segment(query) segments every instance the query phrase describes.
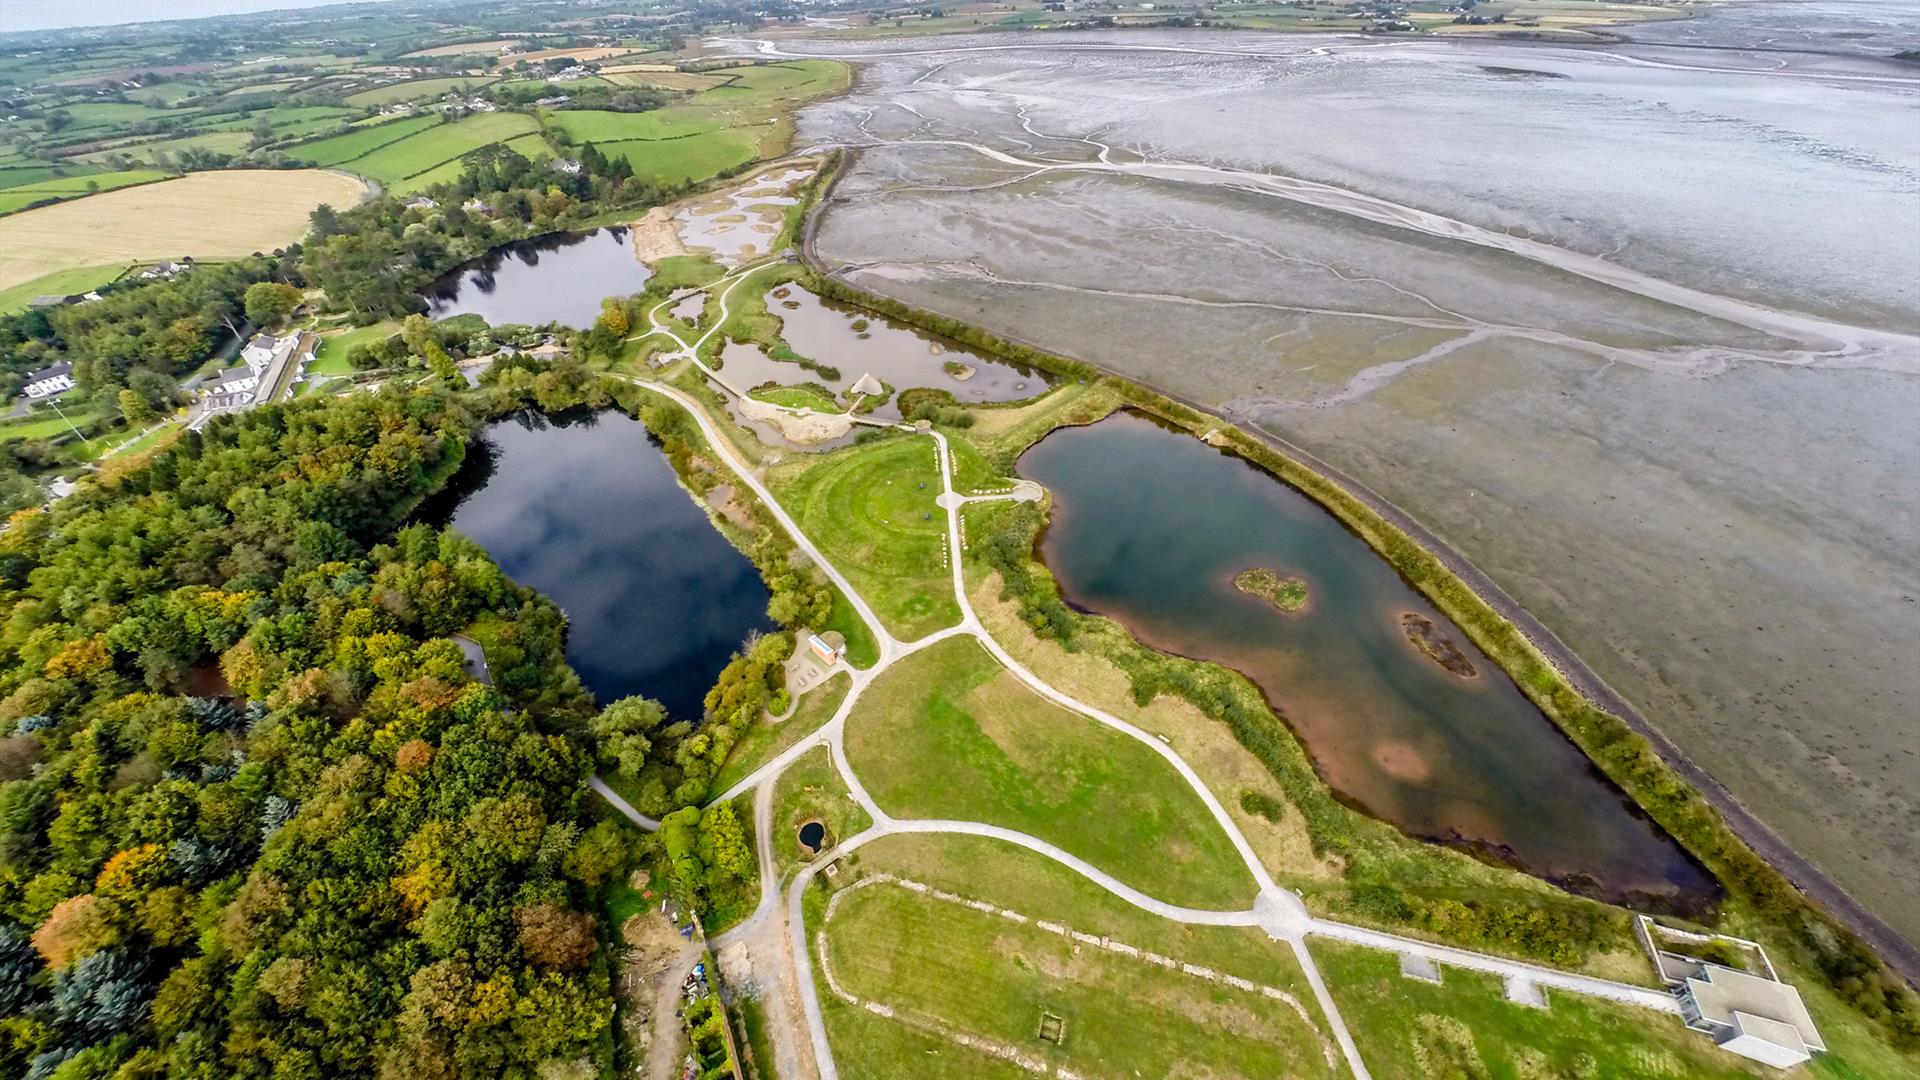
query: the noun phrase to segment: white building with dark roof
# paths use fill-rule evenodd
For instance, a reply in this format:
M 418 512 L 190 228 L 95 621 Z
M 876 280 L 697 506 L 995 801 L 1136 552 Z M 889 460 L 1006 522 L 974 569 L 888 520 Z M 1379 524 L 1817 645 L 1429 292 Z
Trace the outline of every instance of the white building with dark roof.
M 241 393 L 254 390 L 259 384 L 260 374 L 249 366 L 242 365 L 218 373 L 207 382 L 205 388 L 209 395 L 220 395 Z
M 72 365 L 67 362 L 61 362 L 29 374 L 23 391 L 28 400 L 44 400 L 71 390 L 76 384 L 72 376 Z

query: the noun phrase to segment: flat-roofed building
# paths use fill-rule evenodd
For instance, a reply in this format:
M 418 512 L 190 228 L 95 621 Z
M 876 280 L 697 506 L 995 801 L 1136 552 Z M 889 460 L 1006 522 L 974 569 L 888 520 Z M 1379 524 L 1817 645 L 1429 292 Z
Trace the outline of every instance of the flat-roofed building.
M 1711 1035 L 1722 1049 L 1783 1069 L 1807 1061 L 1813 1053 L 1827 1049 L 1796 989 L 1789 984 L 1712 963 L 1698 963 L 1697 972 L 1682 979 L 1674 989 L 1688 1026 Z

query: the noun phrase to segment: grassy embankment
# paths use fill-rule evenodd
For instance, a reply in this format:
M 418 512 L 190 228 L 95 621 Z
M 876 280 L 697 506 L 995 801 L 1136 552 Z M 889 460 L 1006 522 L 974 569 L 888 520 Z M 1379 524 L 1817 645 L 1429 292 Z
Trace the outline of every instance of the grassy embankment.
M 762 720 L 749 729 L 735 745 L 725 764 L 715 776 L 712 786 L 716 791 L 724 791 L 826 723 L 845 699 L 852 681 L 846 674 L 837 674 L 801 695 L 792 715 L 781 721 Z
M 940 486 L 934 445 L 928 440 L 898 439 L 821 455 L 791 455 L 769 469 L 766 483 L 805 532 L 857 589 L 895 636 L 911 641 L 960 621 L 945 557 L 945 516 L 935 503 Z
M 871 826 L 871 816 L 853 800 L 826 747 L 821 746 L 808 751 L 779 775 L 774 788 L 773 829 L 772 845 L 777 872 L 782 883 L 805 862 L 797 835 L 800 825 L 811 820 L 821 820 L 828 831 L 823 844 L 829 847 Z
M 1245 431 L 1127 380 L 950 319 L 816 275 L 809 283 L 818 292 L 957 339 L 975 349 L 1079 379 L 1094 380 L 1115 405 L 1132 406 L 1232 450 L 1314 499 L 1337 516 L 1471 637 L 1586 754 L 1649 815 L 1706 865 L 1731 892 L 1719 915 L 1724 928 L 1769 942 L 1798 983 L 1834 1049 L 1829 1066 L 1897 1074 L 1920 1066 L 1920 1002 L 1854 935 L 1809 901 L 1735 835 L 1709 803 L 1623 720 L 1596 707 L 1512 624 L 1429 551 L 1349 491 Z M 1437 892 L 1411 907 L 1405 884 L 1432 881 L 1449 853 L 1409 844 L 1390 829 L 1339 806 L 1312 772 L 1297 742 L 1243 679 L 1215 668 L 1151 654 L 1110 623 L 1097 647 L 1070 634 L 1076 647 L 1106 650 L 1127 674 L 1136 700 L 1146 702 L 1163 693 L 1184 697 L 1221 723 L 1278 778 L 1306 819 L 1316 855 L 1344 861 L 1352 887 L 1319 897 L 1364 917 L 1370 909 L 1435 928 L 1444 895 Z M 1041 568 L 1028 566 L 1028 580 L 1013 582 L 1028 624 L 1098 626 L 1103 620 L 1074 620 Z M 996 463 L 1010 470 L 1015 454 L 1052 426 L 1038 421 L 998 443 Z M 1563 908 L 1581 903 L 1548 889 L 1540 902 Z M 1609 915 L 1610 937 L 1624 934 L 1624 916 Z M 1452 867 L 1434 885 L 1461 874 Z
M 913 654 L 875 678 L 847 719 L 847 757 L 878 804 L 897 817 L 968 820 L 1003 826 L 1052 842 L 1151 896 L 1182 906 L 1227 910 L 1249 907 L 1258 889 L 1226 836 L 1180 774 L 1150 749 L 1128 736 L 1049 702 L 1028 688 L 970 638 L 954 638 Z

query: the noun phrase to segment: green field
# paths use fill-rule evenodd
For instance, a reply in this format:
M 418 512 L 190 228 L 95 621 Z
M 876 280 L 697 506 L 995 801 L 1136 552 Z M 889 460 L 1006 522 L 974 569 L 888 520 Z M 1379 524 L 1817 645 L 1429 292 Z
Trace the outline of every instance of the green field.
M 579 143 L 591 142 L 600 143 L 628 140 L 651 140 L 674 139 L 721 130 L 726 124 L 708 115 L 684 108 L 666 108 L 642 112 L 626 112 L 583 110 L 565 110 L 552 113 L 552 123 Z
M 312 375 L 349 375 L 355 370 L 348 361 L 347 354 L 352 347 L 361 344 L 370 344 L 399 333 L 399 326 L 392 322 L 383 322 L 347 330 L 324 337 L 307 371 Z
M 714 777 L 710 788 L 716 792 L 723 792 L 758 768 L 826 723 L 844 700 L 850 688 L 851 678 L 843 673 L 836 675 L 802 695 L 792 715 L 779 723 L 763 719 L 752 725 L 739 739 L 722 769 Z
M 729 74 L 737 76 L 727 84 L 702 92 L 695 100 L 697 104 L 762 104 L 815 97 L 843 89 L 849 81 L 849 69 L 838 61 L 810 60 L 754 66 Z
M 871 816 L 851 798 L 846 783 L 834 766 L 827 746 L 820 746 L 807 752 L 780 774 L 774 790 L 773 829 L 772 844 L 776 864 L 782 880 L 805 861 L 797 835 L 799 827 L 807 821 L 818 819 L 828 828 L 825 843 L 829 847 L 871 826 Z
M 22 161 L 18 164 L 0 165 L 0 190 L 21 187 L 48 184 L 99 173 L 103 170 L 91 165 L 69 163 L 58 166 L 48 163 Z
M 0 189 L 0 214 L 12 213 L 47 200 L 65 200 L 83 197 L 98 191 L 107 191 L 166 179 L 169 174 L 154 169 L 132 169 L 120 172 L 110 172 L 48 180 L 40 183 Z
M 834 602 L 831 614 L 819 630 L 840 632 L 846 643 L 842 659 L 854 667 L 869 668 L 878 661 L 878 645 L 869 626 L 843 594 L 836 588 L 834 592 Z
M 875 884 L 846 895 L 825 927 L 824 953 L 839 986 L 863 1000 L 884 1004 L 913 1019 L 984 1038 L 1083 1076 L 1185 1076 L 1213 1078 L 1328 1077 L 1339 1075 L 1328 1059 L 1328 1043 L 1286 1003 L 1250 991 L 1167 971 L 1148 960 L 1082 945 L 1063 935 L 887 884 Z M 1064 1036 L 1058 1044 L 1038 1036 L 1043 1013 L 1064 1020 Z M 982 1052 L 953 1044 L 944 1053 L 996 1066 L 1005 1064 Z M 900 1060 L 862 1075 L 913 1076 L 915 1063 Z M 1016 905 L 1012 909 L 1036 918 L 1065 919 L 1057 912 L 1032 912 Z
M 445 77 L 413 80 L 385 85 L 355 93 L 342 99 L 346 105 L 358 108 L 374 108 L 403 102 L 436 98 L 448 91 L 476 89 L 493 83 L 497 79 L 490 77 Z
M 958 622 L 960 615 L 943 557 L 946 522 L 935 501 L 940 486 L 933 442 L 925 438 L 888 440 L 818 456 L 797 454 L 768 474 L 777 497 L 824 553 L 843 572 L 894 634 L 909 641 Z
M 1677 1018 L 1570 994 L 1550 993 L 1548 1010 L 1507 1003 L 1500 981 L 1493 976 L 1444 968 L 1442 985 L 1401 977 L 1396 956 L 1352 945 L 1313 938 L 1310 948 L 1371 1072 L 1379 1080 L 1424 1080 L 1432 1076 L 1489 1077 L 1604 1077 L 1613 1080 L 1703 1080 L 1780 1074 L 1757 1067 L 1743 1070 L 1737 1057 L 1718 1050 L 1706 1036 L 1687 1030 Z
M 127 264 L 113 264 L 103 266 L 79 267 L 57 271 L 18 285 L 0 291 L 0 315 L 25 309 L 32 300 L 42 295 L 70 295 L 87 292 L 116 280 L 130 268 Z
M 388 143 L 360 157 L 341 163 L 341 168 L 389 184 L 425 172 L 479 147 L 536 132 L 539 126 L 530 116 L 514 113 L 488 113 L 470 116 L 454 122 L 434 126 L 397 142 Z
M 422 172 L 394 182 L 391 186 L 394 191 L 402 194 L 424 190 L 438 184 L 456 181 L 466 166 L 459 156 Z M 546 159 L 553 156 L 552 148 L 540 133 L 530 133 L 509 138 L 501 145 L 532 160 Z
M 720 130 L 686 138 L 663 140 L 628 140 L 598 144 L 598 149 L 610 156 L 623 158 L 632 166 L 637 176 L 664 185 L 681 185 L 700 182 L 756 160 L 760 154 L 758 137 L 748 130 Z
M 383 146 L 440 124 L 439 116 L 419 116 L 404 118 L 369 126 L 344 134 L 288 148 L 286 152 L 290 157 L 322 166 L 335 166 L 370 153 Z
M 1226 910 L 1250 906 L 1258 888 L 1228 839 L 1199 798 L 1173 767 L 1136 739 L 1052 704 L 1024 685 L 971 639 L 955 637 L 901 660 L 874 679 L 847 720 L 846 751 L 856 773 L 881 807 L 899 817 L 974 820 L 1011 828 L 1054 844 L 1158 899 L 1181 905 Z

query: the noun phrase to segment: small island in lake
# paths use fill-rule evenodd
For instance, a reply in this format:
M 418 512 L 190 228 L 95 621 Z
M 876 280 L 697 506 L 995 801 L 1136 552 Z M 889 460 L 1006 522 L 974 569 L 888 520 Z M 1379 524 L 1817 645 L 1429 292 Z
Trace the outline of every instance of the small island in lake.
M 1255 567 L 1236 574 L 1232 582 L 1240 591 L 1265 599 L 1284 614 L 1295 614 L 1307 607 L 1309 595 L 1306 583 L 1298 578 L 1283 578 L 1273 570 L 1263 567 Z
M 1409 641 L 1429 658 L 1450 672 L 1462 678 L 1474 678 L 1477 674 L 1475 667 L 1461 649 L 1430 619 L 1413 611 L 1401 615 L 1401 625 Z

